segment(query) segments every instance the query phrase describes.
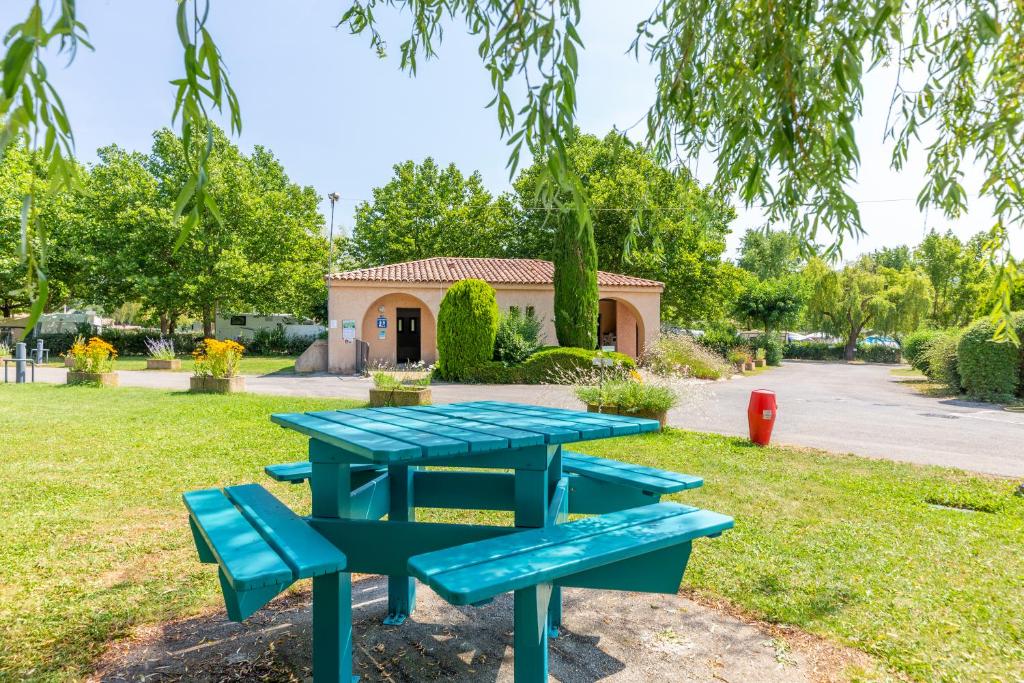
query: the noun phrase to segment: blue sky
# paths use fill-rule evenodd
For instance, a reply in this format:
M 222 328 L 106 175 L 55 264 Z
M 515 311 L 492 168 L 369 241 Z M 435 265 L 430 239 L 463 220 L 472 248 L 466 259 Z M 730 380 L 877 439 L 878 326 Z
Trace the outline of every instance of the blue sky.
M 344 3 L 337 0 L 222 0 L 213 4 L 209 26 L 223 53 L 242 106 L 244 130 L 237 142 L 245 149 L 264 144 L 280 158 L 294 181 L 314 187 L 322 195 L 335 190 L 343 197 L 336 208 L 336 226 L 350 226 L 354 205 L 390 178 L 393 163 L 432 156 L 441 163 L 454 162 L 464 171 L 479 170 L 491 191 L 508 189 L 507 150 L 500 138 L 494 112 L 483 107 L 491 99 L 490 83 L 476 56 L 474 42 L 457 29 L 448 31 L 438 60 L 421 64 L 416 79 L 399 72 L 397 50 L 405 24 L 385 14 L 392 50 L 387 59 L 380 61 L 364 39 L 335 28 Z M 88 26 L 95 52 L 82 50 L 68 70 L 55 60 L 50 72 L 67 105 L 76 134 L 78 157 L 92 162 L 97 148 L 113 142 L 131 149 L 148 150 L 152 131 L 170 123 L 174 92 L 168 81 L 182 74 L 180 47 L 174 30 L 174 0 L 93 0 L 80 3 L 81 20 Z M 856 125 L 863 165 L 852 195 L 859 200 L 867 235 L 843 248 L 846 258 L 875 248 L 919 241 L 926 227 L 951 228 L 964 237 L 990 225 L 991 204 L 973 201 L 970 216 L 952 223 L 933 211 L 924 216 L 912 201 L 923 183 L 923 152 L 917 151 L 902 174 L 888 169 L 889 146 L 882 144 L 882 132 L 894 75 L 883 69 L 866 77 L 865 119 Z M 636 23 L 653 3 L 586 0 L 581 34 L 586 46 L 580 58 L 578 123 L 584 131 L 600 134 L 635 124 L 644 114 L 653 94 L 654 69 L 626 54 Z M 758 210 L 741 210 L 729 243 L 732 252 L 745 228 L 762 224 Z M 7 0 L 0 9 L 0 21 L 5 27 L 20 19 L 31 3 L 26 0 Z M 705 181 L 713 175 L 713 163 L 703 158 L 696 171 Z M 1015 234 L 1016 252 L 1023 252 L 1024 238 Z M 644 134 L 643 123 L 630 132 L 638 140 Z M 968 180 L 977 183 L 978 173 L 969 171 Z

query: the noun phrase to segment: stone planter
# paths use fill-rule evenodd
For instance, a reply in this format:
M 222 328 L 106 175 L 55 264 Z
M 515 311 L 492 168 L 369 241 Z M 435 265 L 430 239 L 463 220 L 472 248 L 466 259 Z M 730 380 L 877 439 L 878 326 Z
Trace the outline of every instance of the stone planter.
M 587 404 L 587 411 L 593 413 L 602 413 L 658 420 L 661 429 L 665 429 L 667 418 L 667 411 L 656 411 L 650 410 L 644 411 L 628 412 L 616 406 L 608 405 Z
M 766 365 L 766 359 L 756 359 L 755 362 L 756 367 L 765 367 Z
M 218 393 L 222 394 L 243 392 L 245 389 L 245 378 L 239 375 L 221 378 L 208 376 L 198 376 L 194 375 L 190 377 L 190 391 L 196 393 Z
M 369 402 L 371 407 L 406 406 L 429 405 L 431 401 L 431 389 L 424 387 L 411 388 L 400 390 L 384 390 L 372 388 L 369 391 Z
M 96 373 L 68 371 L 66 383 L 70 385 L 79 385 L 84 384 L 100 386 L 119 386 L 119 380 L 117 372 Z
M 74 359 L 73 357 L 69 355 L 64 357 L 64 363 L 65 367 L 70 368 L 74 366 Z
M 148 358 L 146 369 L 149 370 L 180 370 L 181 366 L 181 359 L 158 359 Z
M 744 363 L 743 368 L 742 368 L 744 372 L 754 371 L 755 366 L 753 361 L 749 361 L 749 362 Z

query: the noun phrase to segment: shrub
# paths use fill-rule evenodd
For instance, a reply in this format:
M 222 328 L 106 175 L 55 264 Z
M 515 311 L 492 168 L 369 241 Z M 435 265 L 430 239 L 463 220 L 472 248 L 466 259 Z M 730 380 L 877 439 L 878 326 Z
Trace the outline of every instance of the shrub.
M 855 358 L 864 362 L 897 364 L 901 362 L 901 350 L 899 347 L 876 344 L 858 344 L 855 353 Z
M 1020 386 L 1021 374 L 1021 348 L 1011 344 L 991 341 L 995 330 L 994 324 L 989 319 L 980 319 L 971 324 L 961 336 L 958 347 L 958 369 L 963 388 L 971 397 L 987 400 L 1004 400 L 1013 396 Z M 1024 333 L 1024 312 L 1013 315 L 1013 323 L 1019 334 Z
M 730 374 L 731 369 L 722 357 L 700 344 L 692 337 L 684 333 L 665 332 L 659 338 L 644 354 L 643 365 L 657 375 L 695 377 L 702 379 L 717 379 Z
M 314 336 L 298 336 L 290 337 L 285 334 L 284 326 L 280 324 L 271 329 L 261 329 L 256 331 L 252 340 L 248 342 L 247 348 L 250 353 L 269 356 L 277 355 L 298 356 L 307 349 L 318 338 Z
M 733 348 L 741 343 L 741 341 L 734 329 L 715 328 L 705 329 L 704 335 L 695 338 L 700 345 L 712 351 L 722 358 L 726 357 Z
M 674 390 L 669 387 L 626 380 L 620 380 L 605 383 L 597 386 L 581 386 L 576 389 L 576 395 L 583 402 L 589 405 L 614 407 L 623 412 L 662 412 L 670 410 L 678 401 L 678 396 Z
M 547 347 L 536 352 L 519 365 L 507 365 L 498 361 L 487 361 L 474 366 L 461 380 L 466 382 L 492 384 L 572 384 L 580 382 L 581 378 L 588 380 L 600 373 L 593 363 L 598 354 L 613 361 L 615 366 L 605 369 L 605 375 L 620 379 L 636 368 L 636 364 L 631 357 L 619 353 L 591 351 L 572 347 Z
M 372 373 L 372 377 L 375 389 L 386 391 L 420 391 L 430 385 L 430 375 L 411 380 L 402 380 L 387 372 L 379 371 Z
M 845 344 L 831 344 L 820 342 L 789 342 L 782 347 L 783 357 L 788 359 L 840 361 L 845 359 Z M 866 362 L 887 363 L 896 363 L 900 362 L 901 353 L 899 348 L 890 346 L 878 345 L 858 344 L 855 358 Z
M 784 345 L 783 350 L 783 357 L 789 359 L 812 360 L 843 360 L 844 356 L 844 349 L 843 345 L 831 344 L 820 342 L 789 342 Z
M 484 281 L 476 279 L 466 279 L 455 283 L 447 291 L 440 305 L 437 324 L 437 343 L 439 359 L 436 367 L 440 377 L 450 380 L 470 380 L 472 368 L 488 362 L 492 359 L 498 325 L 499 316 L 494 289 Z
M 932 342 L 942 333 L 938 330 L 930 329 L 920 329 L 904 337 L 902 345 L 902 355 L 913 368 L 923 373 L 927 374 L 927 367 L 925 359 L 927 351 Z
M 958 367 L 958 347 L 960 340 L 960 331 L 953 330 L 938 333 L 927 346 L 922 363 L 926 369 L 926 374 L 931 380 L 945 385 L 958 394 L 961 390 L 961 378 Z
M 764 351 L 764 358 L 767 364 L 772 366 L 776 366 L 780 365 L 783 358 L 783 345 L 776 334 L 764 334 L 752 340 L 753 345 Z
M 236 342 L 231 340 L 205 339 L 192 353 L 194 360 L 194 375 L 199 376 L 210 376 L 216 378 L 224 378 L 233 377 L 237 374 L 244 347 Z
M 553 254 L 554 270 L 553 278 L 555 323 L 557 342 L 562 346 L 592 349 L 597 346 L 598 318 L 599 314 L 598 261 L 593 224 L 580 225 L 572 211 L 562 215 L 555 229 Z
M 540 347 L 540 333 L 542 321 L 532 313 L 522 314 L 518 308 L 513 308 L 510 312 L 501 317 L 496 333 L 493 359 L 509 364 L 517 364 L 523 362 Z
M 103 335 L 104 340 L 114 347 L 119 356 L 144 356 L 148 354 L 146 342 L 154 337 L 155 332 L 143 330 L 130 330 L 108 329 Z M 68 333 L 35 334 L 32 339 L 43 339 L 44 347 L 50 350 L 51 356 L 55 356 L 67 354 L 75 342 L 77 333 Z M 191 353 L 200 341 L 201 337 L 191 334 L 177 334 L 173 335 L 165 335 L 164 338 L 172 341 L 178 353 Z

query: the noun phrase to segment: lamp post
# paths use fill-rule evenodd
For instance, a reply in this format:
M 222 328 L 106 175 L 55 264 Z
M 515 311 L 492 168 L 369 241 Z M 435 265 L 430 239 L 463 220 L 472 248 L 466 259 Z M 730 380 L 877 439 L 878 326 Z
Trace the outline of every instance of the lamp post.
M 331 214 L 329 240 L 329 253 L 328 272 L 333 273 L 333 247 L 334 211 L 336 202 L 340 199 L 340 195 L 336 192 L 332 192 L 327 195 L 331 205 Z

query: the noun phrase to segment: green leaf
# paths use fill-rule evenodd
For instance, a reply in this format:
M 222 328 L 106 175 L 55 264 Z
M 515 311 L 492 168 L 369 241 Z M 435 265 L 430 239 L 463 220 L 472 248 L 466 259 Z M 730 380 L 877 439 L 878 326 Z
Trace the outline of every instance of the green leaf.
M 30 59 L 34 51 L 36 43 L 34 39 L 26 37 L 20 37 L 9 46 L 3 62 L 3 84 L 4 96 L 8 99 L 12 98 L 23 81 L 30 65 Z

